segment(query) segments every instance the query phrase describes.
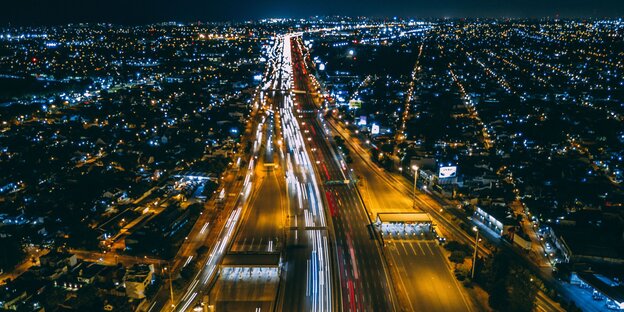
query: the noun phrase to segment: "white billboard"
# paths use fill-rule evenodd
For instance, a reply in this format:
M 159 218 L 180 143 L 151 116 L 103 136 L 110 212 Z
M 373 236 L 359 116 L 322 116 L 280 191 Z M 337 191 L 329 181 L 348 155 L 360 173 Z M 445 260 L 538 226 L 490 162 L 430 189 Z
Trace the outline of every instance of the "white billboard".
M 371 134 L 376 135 L 374 134 L 379 134 L 380 129 L 378 125 L 374 124 L 373 124 L 371 128 Z
M 440 167 L 439 170 L 439 175 L 438 177 L 442 179 L 443 178 L 449 178 L 456 177 L 457 173 L 457 167 L 455 166 L 447 166 L 443 167 Z

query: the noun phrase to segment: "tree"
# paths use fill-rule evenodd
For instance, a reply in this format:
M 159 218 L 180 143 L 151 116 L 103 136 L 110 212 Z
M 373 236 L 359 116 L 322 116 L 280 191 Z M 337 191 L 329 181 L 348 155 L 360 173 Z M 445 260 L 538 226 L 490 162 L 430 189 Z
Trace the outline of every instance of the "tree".
M 392 144 L 384 144 L 381 146 L 381 150 L 385 153 L 386 153 L 390 154 L 393 153 L 394 149 L 394 145 Z
M 466 259 L 466 254 L 462 251 L 457 250 L 450 253 L 452 254 L 449 256 L 449 260 L 454 263 L 455 263 L 455 267 L 456 267 L 460 264 L 464 263 L 465 257 Z
M 349 155 L 347 155 L 345 161 L 348 165 L 349 164 L 353 163 L 353 160 L 351 156 Z
M 511 311 L 532 311 L 534 306 L 535 299 L 537 292 L 537 288 L 529 272 L 528 272 L 523 268 L 515 266 L 511 275 L 507 280 L 509 299 L 509 303 L 512 308 Z
M 59 287 L 48 287 L 49 289 L 44 293 L 43 302 L 46 309 L 53 310 L 60 304 L 65 302 L 67 296 L 66 292 L 63 288 Z
M 193 203 L 188 207 L 186 208 L 190 210 L 189 211 L 191 215 L 195 215 L 199 214 L 202 210 L 203 208 L 203 204 L 197 203 Z
M 450 252 L 457 251 L 461 251 L 465 253 L 466 254 L 468 254 L 473 251 L 472 247 L 471 247 L 466 244 L 461 243 L 456 241 L 448 241 L 444 246 L 444 248 Z
M 515 312 L 526 311 L 532 311 L 537 291 L 537 287 L 531 275 L 526 269 L 516 262 L 512 256 L 506 251 L 501 251 L 494 254 L 493 258 L 485 263 L 485 265 L 482 276 L 480 280 L 484 285 L 490 296 L 488 301 L 492 309 L 503 311 L 511 311 Z
M 344 143 L 343 139 L 339 136 L 334 136 L 334 140 L 336 143 L 336 144 L 340 146 L 341 145 Z
M 75 301 L 74 308 L 79 311 L 86 311 L 91 310 L 94 308 L 102 308 L 102 301 L 97 292 L 97 288 L 95 286 L 88 284 L 79 289 L 76 294 L 77 294 Z
M 504 310 L 508 305 L 508 293 L 506 288 L 505 281 L 501 280 L 492 285 L 493 287 L 488 291 L 490 296 L 489 297 L 489 303 L 490 307 L 496 310 Z
M 208 249 L 206 246 L 202 245 L 203 246 L 198 247 L 196 250 L 197 255 L 200 256 L 201 256 L 207 253 Z
M 494 254 L 486 273 L 487 280 L 486 281 L 486 289 L 492 289 L 496 285 L 500 285 L 500 282 L 505 282 L 508 276 L 511 259 L 509 254 L 506 252 L 499 252 Z
M 25 257 L 25 254 L 19 240 L 14 238 L 0 238 L 0 250 L 3 250 L 0 254 L 0 269 L 7 271 L 12 270 L 15 266 L 23 261 Z
M 195 262 L 192 262 L 187 265 L 180 270 L 180 275 L 183 279 L 187 280 L 191 279 L 193 275 L 197 272 L 195 264 Z

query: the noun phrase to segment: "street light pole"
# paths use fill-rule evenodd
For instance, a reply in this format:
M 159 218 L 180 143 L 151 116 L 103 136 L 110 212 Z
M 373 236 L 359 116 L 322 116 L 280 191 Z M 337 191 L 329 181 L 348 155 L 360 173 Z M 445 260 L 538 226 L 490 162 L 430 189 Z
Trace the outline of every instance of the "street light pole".
M 413 207 L 415 210 L 416 206 L 416 192 L 418 173 L 418 166 L 412 166 L 412 168 L 414 171 L 414 176 L 413 193 Z
M 168 271 L 169 279 L 169 286 L 170 294 L 171 306 L 172 308 L 175 307 L 174 298 L 172 283 L 171 270 L 167 270 L 169 269 L 166 267 L 163 269 L 166 271 Z
M 477 227 L 476 226 L 472 228 L 475 232 L 476 230 L 475 245 L 473 256 L 472 267 L 471 275 L 471 279 L 475 279 L 474 278 L 476 263 L 478 248 L 479 235 L 479 231 Z

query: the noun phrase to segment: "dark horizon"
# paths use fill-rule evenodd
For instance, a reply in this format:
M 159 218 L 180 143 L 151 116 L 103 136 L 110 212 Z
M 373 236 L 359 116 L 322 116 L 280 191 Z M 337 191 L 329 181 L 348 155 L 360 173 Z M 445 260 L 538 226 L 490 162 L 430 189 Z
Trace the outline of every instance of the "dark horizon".
M 65 0 L 47 1 L 43 3 L 36 0 L 8 3 L 0 14 L 0 25 L 55 25 L 71 23 L 107 23 L 133 25 L 173 21 L 186 22 L 213 22 L 256 20 L 266 18 L 305 18 L 313 16 L 327 16 L 336 15 L 351 16 L 437 18 L 577 18 L 621 18 L 624 14 L 624 2 L 612 0 L 594 2 L 554 0 L 546 4 L 536 0 L 522 1 L 478 0 L 471 3 L 457 0 L 446 0 L 435 3 L 428 3 L 423 1 L 413 2 L 405 0 L 397 0 L 381 3 L 372 0 L 332 2 L 327 0 L 311 3 L 295 3 L 287 1 L 274 1 L 262 3 L 246 0 L 235 3 L 187 0 L 171 3 L 162 0 L 148 1 L 142 0 L 129 4 L 119 0 L 108 1 L 104 4 L 83 1 Z
M 395 311 L 624 312 L 624 33 L 624 0 L 348 0 L 338 1 L 228 0 L 124 0 L 24 0 L 4 2 L 0 14 L 0 311 L 328 311 Z

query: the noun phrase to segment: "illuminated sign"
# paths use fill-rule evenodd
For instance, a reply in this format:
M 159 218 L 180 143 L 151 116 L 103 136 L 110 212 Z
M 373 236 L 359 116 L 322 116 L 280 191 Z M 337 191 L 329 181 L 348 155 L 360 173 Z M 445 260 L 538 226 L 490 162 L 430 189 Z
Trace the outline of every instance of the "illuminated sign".
M 380 130 L 379 126 L 375 124 L 373 124 L 371 128 L 371 134 L 379 134 Z
M 367 117 L 365 116 L 361 116 L 359 120 L 358 125 L 363 126 L 367 125 Z
M 360 100 L 350 100 L 349 103 L 349 107 L 350 109 L 361 108 L 362 104 L 362 101 Z
M 455 166 L 447 166 L 445 167 L 440 167 L 439 170 L 439 178 L 449 178 L 456 177 L 457 171 L 457 167 Z

